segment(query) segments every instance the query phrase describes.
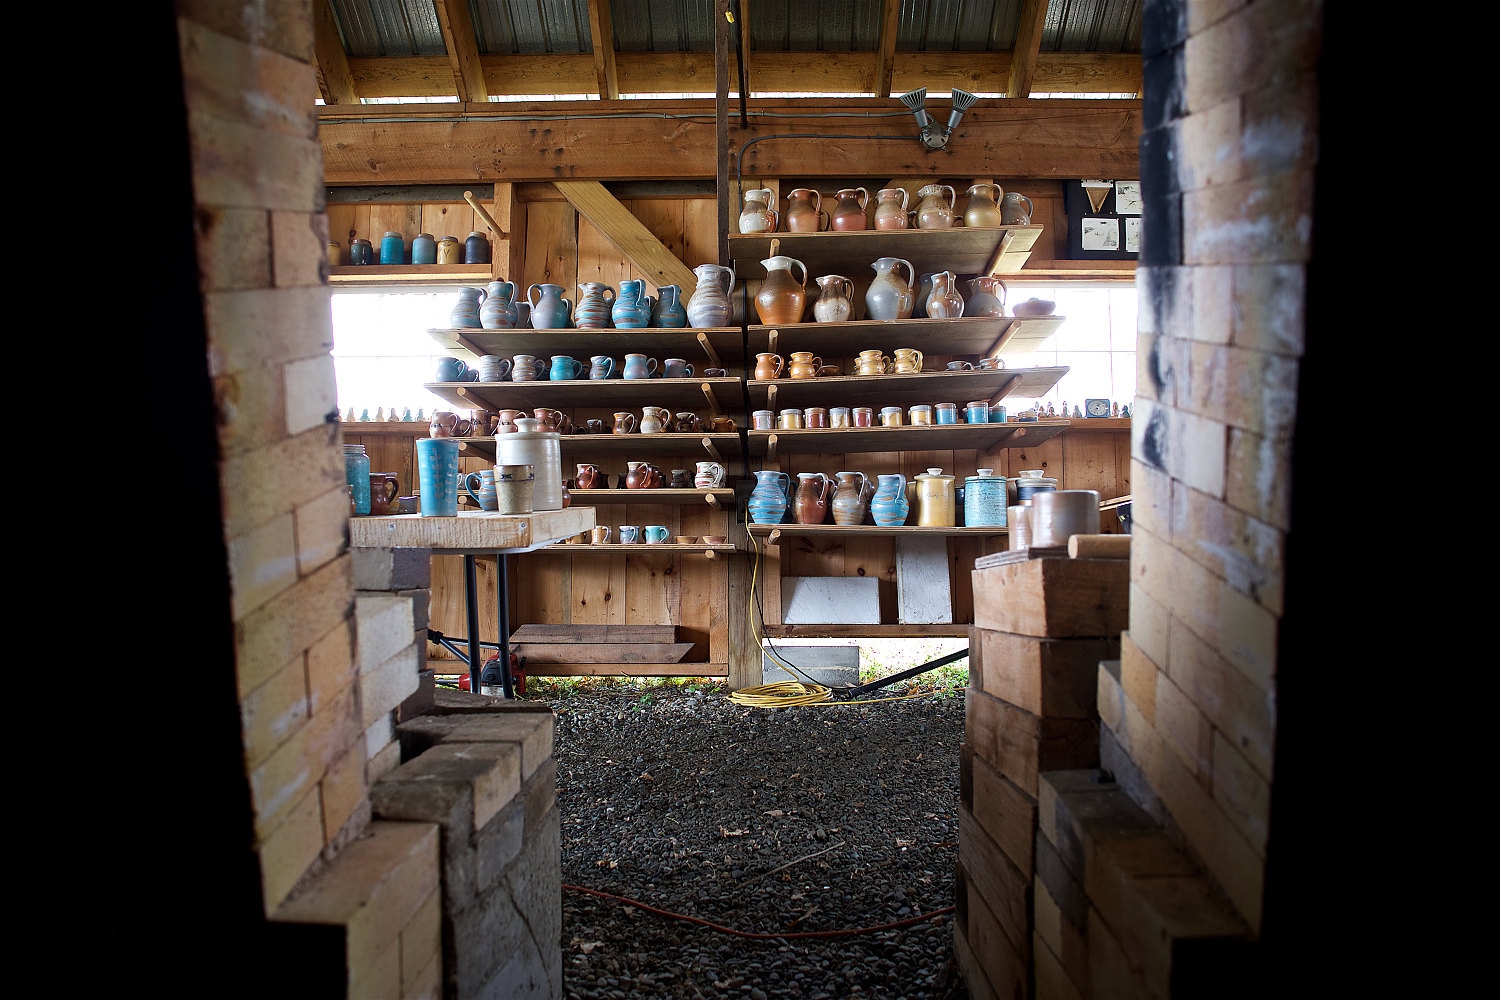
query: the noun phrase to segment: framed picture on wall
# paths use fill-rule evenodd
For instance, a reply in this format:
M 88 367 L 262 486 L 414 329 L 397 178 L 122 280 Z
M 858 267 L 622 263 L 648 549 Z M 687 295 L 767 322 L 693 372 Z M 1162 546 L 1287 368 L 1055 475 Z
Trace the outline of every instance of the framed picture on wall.
M 1142 205 L 1139 180 L 1082 179 L 1064 182 L 1064 205 L 1068 220 L 1068 239 L 1069 257 L 1076 260 L 1097 259 L 1138 260 L 1140 249 L 1140 230 Z

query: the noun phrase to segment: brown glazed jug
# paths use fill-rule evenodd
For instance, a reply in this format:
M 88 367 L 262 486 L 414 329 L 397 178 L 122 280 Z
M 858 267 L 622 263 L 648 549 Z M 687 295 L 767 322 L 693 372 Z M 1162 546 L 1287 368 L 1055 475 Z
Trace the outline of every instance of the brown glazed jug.
M 834 525 L 855 526 L 863 524 L 875 488 L 865 473 L 857 471 L 835 472 L 836 487 L 830 505 Z
M 821 472 L 798 473 L 798 482 L 792 504 L 795 523 L 806 525 L 820 525 L 826 522 L 829 512 L 829 505 L 835 481 Z
M 787 231 L 797 233 L 814 233 L 822 230 L 824 217 L 821 208 L 821 194 L 815 189 L 795 188 L 788 195 L 788 206 L 783 220 Z
M 868 190 L 863 186 L 851 189 L 840 189 L 837 193 L 837 203 L 830 215 L 830 229 L 836 231 L 861 231 L 867 228 L 866 206 L 868 202 Z
M 768 325 L 781 325 L 801 322 L 807 302 L 806 282 L 808 277 L 805 265 L 799 260 L 785 256 L 775 256 L 761 261 L 767 273 L 755 298 L 756 309 L 762 323 Z M 799 280 L 792 272 L 793 265 L 802 272 Z
M 936 272 L 932 277 L 932 289 L 926 301 L 926 316 L 935 319 L 954 319 L 963 317 L 965 302 L 958 289 L 956 276 L 950 271 Z

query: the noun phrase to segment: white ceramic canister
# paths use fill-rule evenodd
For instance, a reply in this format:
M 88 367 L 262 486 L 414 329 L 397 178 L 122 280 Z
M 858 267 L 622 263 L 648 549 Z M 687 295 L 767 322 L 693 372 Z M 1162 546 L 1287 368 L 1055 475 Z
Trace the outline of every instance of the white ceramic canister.
M 1075 534 L 1096 534 L 1100 533 L 1099 492 L 1092 490 L 1048 490 L 1033 495 L 1031 506 L 1031 544 L 1037 547 L 1067 546 L 1069 537 Z
M 540 430 L 540 422 L 534 418 L 518 418 L 514 421 L 518 429 L 514 432 L 495 436 L 496 465 L 530 465 L 534 467 L 535 483 L 533 497 L 533 509 L 538 511 L 563 509 L 560 433 Z

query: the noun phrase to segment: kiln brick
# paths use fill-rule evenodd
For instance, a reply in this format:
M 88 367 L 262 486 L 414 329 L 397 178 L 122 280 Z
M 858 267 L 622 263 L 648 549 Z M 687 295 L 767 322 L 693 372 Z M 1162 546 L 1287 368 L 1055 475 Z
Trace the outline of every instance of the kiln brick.
M 975 625 L 979 628 L 1047 638 L 1116 637 L 1128 627 L 1129 559 L 1076 559 L 1047 557 L 991 566 L 971 571 L 975 610 Z

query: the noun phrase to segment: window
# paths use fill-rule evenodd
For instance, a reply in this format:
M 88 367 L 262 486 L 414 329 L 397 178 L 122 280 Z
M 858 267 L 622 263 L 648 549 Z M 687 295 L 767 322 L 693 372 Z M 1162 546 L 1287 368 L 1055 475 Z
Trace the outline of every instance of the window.
M 422 387 L 434 379 L 437 361 L 446 353 L 427 333 L 428 329 L 449 327 L 449 314 L 458 297 L 454 287 L 403 291 L 335 290 L 331 296 L 335 363 L 340 413 L 355 415 L 410 411 L 414 419 L 451 406 Z M 1106 398 L 1121 406 L 1133 405 L 1135 384 L 1136 292 L 1134 285 L 1073 282 L 1047 283 L 1007 281 L 1007 306 L 1033 296 L 1057 302 L 1056 314 L 1066 318 L 1057 331 L 1032 354 L 1007 357 L 1009 367 L 1066 366 L 1071 370 L 1040 400 L 1011 398 L 1006 407 L 1013 413 L 1036 403 L 1051 404 L 1060 418 L 1064 402 L 1070 414 L 1088 398 Z

